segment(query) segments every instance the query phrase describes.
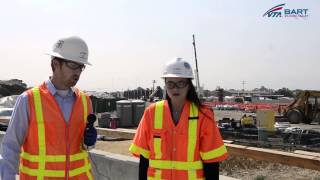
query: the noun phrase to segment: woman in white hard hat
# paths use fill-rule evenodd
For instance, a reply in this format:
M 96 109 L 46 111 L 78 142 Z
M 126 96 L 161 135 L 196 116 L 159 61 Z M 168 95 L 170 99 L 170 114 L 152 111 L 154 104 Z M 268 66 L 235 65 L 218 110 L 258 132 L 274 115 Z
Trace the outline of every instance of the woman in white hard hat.
M 148 179 L 215 179 L 219 179 L 219 163 L 227 158 L 227 152 L 218 129 L 215 122 L 212 110 L 201 104 L 194 87 L 192 83 L 193 75 L 191 65 L 181 58 L 176 58 L 167 63 L 162 77 L 165 81 L 166 100 L 155 103 L 149 106 L 145 111 L 132 144 L 130 150 L 134 155 L 140 157 L 139 172 L 139 179 L 143 180 Z

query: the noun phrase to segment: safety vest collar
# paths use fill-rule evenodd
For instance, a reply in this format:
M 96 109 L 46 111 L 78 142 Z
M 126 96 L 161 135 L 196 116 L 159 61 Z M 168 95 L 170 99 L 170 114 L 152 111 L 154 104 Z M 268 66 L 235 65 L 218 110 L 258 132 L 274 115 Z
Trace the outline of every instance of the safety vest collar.
M 170 108 L 168 100 L 162 100 L 164 101 L 160 101 L 156 102 L 156 107 L 158 103 L 161 104 L 163 103 L 163 106 L 162 111 L 163 117 L 166 117 L 168 121 L 168 126 L 177 130 L 180 129 L 184 129 L 185 127 L 183 126 L 189 122 L 187 122 L 189 119 L 190 115 L 189 111 L 190 111 L 191 106 L 193 103 L 187 100 L 184 105 L 182 109 L 179 122 L 175 126 L 173 119 L 171 115 L 172 114 Z M 163 110 L 166 109 L 165 111 Z M 159 106 L 158 108 L 160 108 Z
M 56 106 L 57 110 L 59 113 L 61 118 L 59 119 L 64 120 L 64 118 L 62 111 L 60 109 L 58 104 L 55 99 L 53 94 L 51 94 L 51 93 L 45 82 L 41 84 L 39 88 L 39 92 L 41 89 L 41 92 L 49 98 L 51 99 L 51 102 L 53 102 L 53 105 Z M 80 103 L 84 105 L 84 111 L 87 111 L 87 105 L 84 104 L 84 100 L 85 96 L 83 92 L 82 92 L 77 88 L 73 87 L 73 89 L 72 89 L 75 95 L 75 100 L 74 104 Z M 74 115 L 74 110 L 72 109 L 69 119 L 70 120 L 69 123 L 70 124 L 73 118 L 72 118 Z M 64 121 L 62 123 L 66 124 L 66 122 Z M 86 120 L 86 117 L 83 118 Z M 73 107 L 74 109 L 74 106 Z

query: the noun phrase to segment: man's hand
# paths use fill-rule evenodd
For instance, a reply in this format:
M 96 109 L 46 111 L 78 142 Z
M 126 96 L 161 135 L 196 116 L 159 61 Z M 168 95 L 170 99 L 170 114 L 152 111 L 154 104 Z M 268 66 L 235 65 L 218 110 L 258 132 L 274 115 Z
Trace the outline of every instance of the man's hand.
M 90 129 L 85 130 L 84 135 L 84 144 L 87 146 L 92 146 L 96 143 L 97 137 L 97 130 L 93 127 L 88 128 Z

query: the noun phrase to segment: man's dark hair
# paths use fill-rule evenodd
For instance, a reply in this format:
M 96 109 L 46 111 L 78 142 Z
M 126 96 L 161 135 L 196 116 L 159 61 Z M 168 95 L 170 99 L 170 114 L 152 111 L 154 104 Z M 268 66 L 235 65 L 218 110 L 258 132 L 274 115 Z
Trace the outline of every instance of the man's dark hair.
M 55 71 L 55 68 L 53 62 L 55 60 L 59 62 L 61 68 L 62 64 L 62 63 L 64 60 L 60 58 L 56 57 L 52 57 L 51 63 L 51 67 L 53 72 Z

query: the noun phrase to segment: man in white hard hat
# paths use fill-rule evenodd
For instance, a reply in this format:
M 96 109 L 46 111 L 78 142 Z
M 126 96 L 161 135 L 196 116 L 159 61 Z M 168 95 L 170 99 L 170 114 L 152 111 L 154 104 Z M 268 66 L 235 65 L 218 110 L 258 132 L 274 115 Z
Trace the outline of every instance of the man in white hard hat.
M 86 64 L 91 65 L 88 61 L 88 48 L 84 40 L 78 37 L 66 37 L 58 40 L 54 45 L 52 51 L 48 53 L 51 57 L 52 76 L 40 85 L 24 92 L 18 99 L 2 144 L 2 153 L 0 157 L 0 179 L 9 180 L 14 180 L 17 173 L 19 173 L 21 179 L 46 179 L 50 178 L 57 179 L 93 179 L 91 171 L 91 167 L 85 147 L 94 145 L 96 141 L 97 133 L 92 124 L 95 118 L 92 114 L 92 108 L 90 98 L 85 94 L 75 87 Z

